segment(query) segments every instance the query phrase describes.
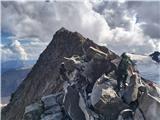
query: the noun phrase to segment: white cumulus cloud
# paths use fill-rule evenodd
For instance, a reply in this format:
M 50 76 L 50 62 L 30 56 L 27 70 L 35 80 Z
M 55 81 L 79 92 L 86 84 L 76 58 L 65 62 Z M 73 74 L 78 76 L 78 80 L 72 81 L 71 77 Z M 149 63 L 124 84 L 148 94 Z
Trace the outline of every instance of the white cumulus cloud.
M 77 31 L 86 37 L 91 39 L 95 41 L 96 43 L 106 45 L 114 51 L 121 53 L 125 51 L 130 52 L 144 53 L 144 54 L 152 52 L 159 49 L 160 42 L 160 38 L 157 33 L 159 29 L 159 25 L 157 19 L 156 8 L 157 4 L 152 3 L 152 7 L 150 9 L 151 13 L 155 13 L 147 17 L 148 7 L 150 6 L 145 2 L 139 2 L 139 4 L 136 2 L 102 2 L 104 1 L 97 2 L 87 1 L 64 1 L 58 2 L 54 1 L 48 2 L 12 2 L 2 2 L 2 18 L 1 23 L 2 27 L 2 31 L 6 31 L 12 33 L 12 41 L 18 40 L 22 48 L 15 48 L 19 54 L 19 59 L 30 59 L 36 56 L 35 59 L 37 59 L 39 55 L 51 40 L 55 32 L 62 27 L 66 27 L 68 29 L 72 31 Z M 4 56 L 8 57 L 7 51 L 15 56 L 14 50 L 10 48 L 3 44 L 2 50 L 4 51 Z M 27 43 L 23 43 L 26 39 L 31 41 Z M 11 56 L 10 59 L 14 59 Z

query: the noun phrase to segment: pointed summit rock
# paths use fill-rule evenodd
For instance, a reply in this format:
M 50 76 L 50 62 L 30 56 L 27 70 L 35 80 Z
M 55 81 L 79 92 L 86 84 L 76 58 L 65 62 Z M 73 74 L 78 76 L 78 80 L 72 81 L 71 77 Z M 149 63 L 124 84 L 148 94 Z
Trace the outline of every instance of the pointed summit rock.
M 87 50 L 91 46 L 104 52 L 105 53 L 110 55 L 112 59 L 116 58 L 118 56 L 106 48 L 102 46 L 100 46 L 96 44 L 90 40 L 85 38 L 80 34 L 77 32 L 71 32 L 64 28 L 61 28 L 61 29 L 57 31 L 53 37 L 52 41 L 50 43 L 40 56 L 37 62 L 34 66 L 31 71 L 26 78 L 20 85 L 17 89 L 13 94 L 9 104 L 2 110 L 2 120 L 21 120 L 26 106 L 38 100 L 43 96 L 62 91 L 62 81 L 59 81 L 59 66 L 62 61 L 64 61 L 64 57 L 70 57 L 73 55 L 77 55 L 82 56 Z

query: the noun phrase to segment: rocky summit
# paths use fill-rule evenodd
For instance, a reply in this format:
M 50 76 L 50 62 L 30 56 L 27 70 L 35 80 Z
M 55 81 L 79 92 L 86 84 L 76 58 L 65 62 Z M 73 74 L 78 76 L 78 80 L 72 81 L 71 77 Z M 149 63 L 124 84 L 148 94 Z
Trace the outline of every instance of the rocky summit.
M 92 41 L 83 37 L 82 35 L 76 32 L 71 32 L 65 29 L 66 28 L 62 28 L 56 32 L 51 42 L 40 56 L 37 62 L 33 67 L 31 71 L 12 96 L 8 105 L 2 109 L 2 120 L 158 120 L 160 117 L 160 93 L 159 95 L 160 88 L 158 85 L 148 80 L 142 79 L 138 72 L 133 75 L 129 75 L 128 79 L 128 84 L 126 88 L 122 88 L 119 92 L 117 89 L 117 67 L 121 58 L 110 50 L 103 46 L 99 46 Z

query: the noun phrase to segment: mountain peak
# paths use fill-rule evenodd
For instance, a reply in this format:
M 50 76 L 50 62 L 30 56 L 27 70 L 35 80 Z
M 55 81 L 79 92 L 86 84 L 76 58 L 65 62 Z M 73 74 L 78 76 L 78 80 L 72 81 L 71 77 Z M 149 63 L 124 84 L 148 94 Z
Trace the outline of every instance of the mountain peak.
M 62 82 L 64 81 L 59 81 L 60 76 L 59 75 L 59 69 L 61 62 L 65 61 L 64 57 L 70 57 L 74 55 L 82 56 L 91 46 L 102 51 L 111 56 L 112 56 L 112 59 L 117 57 L 117 55 L 110 51 L 106 48 L 102 46 L 100 46 L 96 44 L 92 41 L 83 37 L 80 33 L 76 32 L 72 32 L 62 27 L 62 28 L 57 31 L 53 37 L 52 41 L 50 43 L 40 56 L 36 63 L 33 67 L 31 71 L 18 88 L 14 93 L 11 98 L 10 102 L 5 109 L 3 109 L 2 113 L 6 120 L 21 120 L 24 112 L 25 106 L 26 106 L 39 99 L 43 96 L 61 91 L 62 91 Z M 16 110 L 15 108 L 14 106 L 16 106 Z
M 84 42 L 85 40 L 85 38 L 79 33 L 75 31 L 76 32 L 72 32 L 67 29 L 63 27 L 61 28 L 57 31 L 53 37 L 53 39 L 58 38 L 58 41 L 62 40 L 60 41 L 66 41 L 69 42 L 67 41 L 78 42 Z M 75 39 L 74 40 L 74 41 L 71 40 Z M 60 39 L 61 38 L 63 39 Z M 67 39 L 69 40 L 66 40 Z
M 57 32 L 69 31 L 65 28 L 65 27 L 61 27 Z

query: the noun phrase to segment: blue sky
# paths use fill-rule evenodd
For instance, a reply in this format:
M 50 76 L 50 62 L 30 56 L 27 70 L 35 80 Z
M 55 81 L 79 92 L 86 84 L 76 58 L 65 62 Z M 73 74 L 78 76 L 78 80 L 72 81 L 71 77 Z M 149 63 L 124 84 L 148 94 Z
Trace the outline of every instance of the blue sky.
M 13 36 L 11 32 L 6 32 L 2 30 L 1 35 L 1 43 L 4 44 L 9 44 L 11 40 L 11 39 L 8 38 L 12 36 Z

